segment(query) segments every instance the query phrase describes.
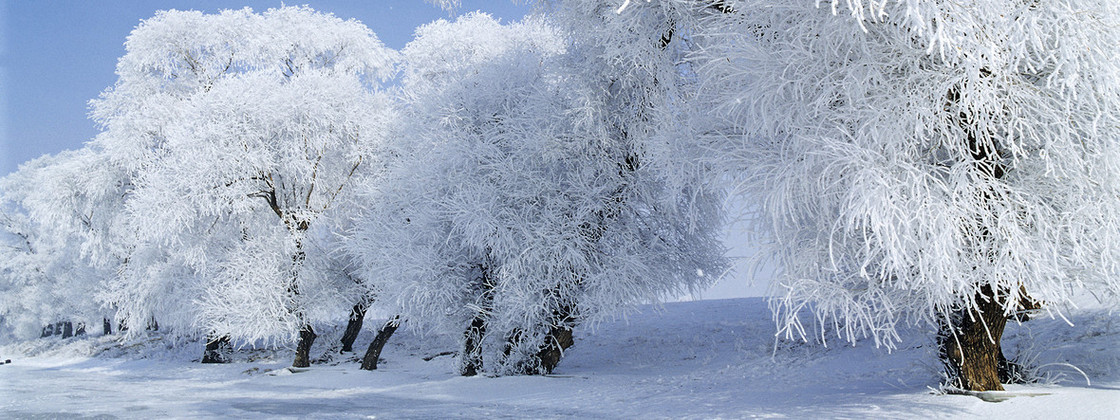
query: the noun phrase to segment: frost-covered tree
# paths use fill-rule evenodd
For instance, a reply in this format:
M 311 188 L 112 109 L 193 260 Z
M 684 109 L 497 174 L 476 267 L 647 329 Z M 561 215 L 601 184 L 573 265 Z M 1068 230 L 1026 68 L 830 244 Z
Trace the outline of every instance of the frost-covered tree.
M 574 54 L 567 33 L 536 18 L 505 26 L 482 14 L 469 14 L 454 22 L 439 21 L 422 27 L 404 51 L 404 114 L 394 150 L 399 156 L 384 181 L 368 191 L 370 207 L 358 225 L 349 248 L 362 263 L 365 277 L 377 280 L 382 303 L 391 304 L 411 323 L 461 338 L 461 374 L 472 375 L 484 368 L 498 374 L 551 372 L 572 342 L 572 327 L 610 317 L 635 305 L 706 286 L 722 269 L 721 250 L 710 223 L 720 195 L 681 187 L 645 164 L 640 141 L 620 133 L 623 122 L 636 117 L 602 80 L 581 71 L 586 55 Z
M 391 75 L 396 53 L 385 47 L 366 26 L 301 7 L 285 7 L 256 14 L 249 9 L 224 11 L 216 15 L 175 11 L 161 12 L 136 28 L 126 42 L 127 53 L 118 63 L 118 83 L 94 103 L 94 117 L 106 127 L 105 147 L 122 167 L 134 172 L 135 191 L 127 206 L 137 242 L 117 289 L 115 300 L 139 305 L 124 314 L 130 319 L 157 314 L 210 335 L 214 341 L 223 337 L 246 341 L 299 339 L 294 366 L 307 366 L 309 348 L 316 335 L 311 325 L 316 308 L 339 306 L 339 278 L 306 268 L 306 259 L 325 216 L 348 191 L 355 174 L 381 140 L 387 104 L 377 92 L 377 83 Z
M 783 335 L 804 337 L 810 333 L 799 316 L 809 311 L 820 324 L 821 339 L 828 330 L 849 341 L 867 337 L 889 348 L 896 344 L 898 324 L 917 323 L 942 327 L 942 355 L 956 385 L 973 390 L 1002 389 L 997 374 L 1000 337 L 1008 317 L 1039 302 L 1053 315 L 1074 304 L 1073 296 L 1084 291 L 1115 303 L 1120 289 L 1116 266 L 1120 259 L 1120 166 L 1120 4 L 1112 0 L 917 0 L 846 2 L 752 0 L 734 2 L 734 13 L 711 16 L 695 34 L 704 99 L 724 120 L 708 127 L 707 135 L 726 142 L 718 161 L 740 174 L 743 192 L 758 204 L 757 226 L 782 269 L 773 306 Z
M 106 317 L 113 315 L 110 307 L 101 304 L 99 297 L 105 280 L 115 275 L 124 253 L 115 231 L 121 220 L 120 205 L 129 186 L 122 172 L 107 162 L 104 154 L 91 147 L 31 160 L 0 181 L 0 230 L 6 238 L 0 250 L 0 282 L 4 283 L 2 317 L 18 338 L 28 338 L 44 325 L 59 321 L 99 326 Z

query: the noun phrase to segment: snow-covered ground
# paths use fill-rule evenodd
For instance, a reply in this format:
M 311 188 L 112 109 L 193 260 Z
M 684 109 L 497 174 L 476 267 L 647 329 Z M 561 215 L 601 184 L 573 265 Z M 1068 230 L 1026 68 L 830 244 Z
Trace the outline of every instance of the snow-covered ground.
M 456 377 L 453 356 L 425 357 L 452 350 L 451 344 L 402 329 L 386 348 L 379 371 L 361 371 L 343 355 L 296 374 L 284 369 L 290 361 L 290 351 L 244 350 L 235 355 L 235 364 L 203 365 L 191 362 L 201 354 L 200 343 L 180 343 L 173 348 L 159 337 L 116 343 L 113 337 L 51 338 L 0 347 L 0 357 L 14 360 L 0 367 L 0 418 L 411 418 L 1016 418 L 1120 418 L 1120 318 L 1101 310 L 1084 310 L 1072 315 L 1073 327 L 1061 320 L 1039 319 L 1009 327 L 1005 352 L 1028 358 L 1056 383 L 1008 386 L 1017 396 L 995 404 L 972 396 L 936 394 L 939 370 L 929 333 L 917 330 L 904 332 L 904 345 L 890 353 L 866 343 L 855 346 L 781 343 L 775 348 L 772 324 L 763 298 L 676 302 L 578 333 L 578 340 L 552 377 Z M 324 331 L 313 354 L 327 356 L 340 331 Z M 371 337 L 366 331 L 357 343 L 364 348 Z M 1090 381 L 1068 365 L 1084 370 Z

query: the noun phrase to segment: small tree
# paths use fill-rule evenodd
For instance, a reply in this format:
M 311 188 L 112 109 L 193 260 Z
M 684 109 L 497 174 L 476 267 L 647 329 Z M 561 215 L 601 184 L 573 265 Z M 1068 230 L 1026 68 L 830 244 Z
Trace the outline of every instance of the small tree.
M 849 9 L 814 7 L 813 2 L 737 1 L 735 14 L 712 16 L 696 38 L 703 46 L 697 57 L 705 96 L 725 120 L 711 128 L 709 137 L 726 141 L 720 160 L 741 176 L 744 193 L 758 204 L 757 229 L 773 241 L 767 245 L 782 269 L 773 306 L 783 335 L 804 337 L 808 334 L 798 315 L 807 309 L 821 321 L 821 335 L 829 329 L 848 342 L 865 336 L 891 348 L 898 339 L 896 328 L 901 323 L 923 323 L 943 327 L 943 356 L 955 385 L 972 390 L 1002 389 L 998 379 L 999 340 L 1008 317 L 1040 300 L 1049 311 L 1059 311 L 1081 289 L 1116 303 L 1120 197 L 1115 163 L 1120 151 L 1120 61 L 1115 54 L 1120 38 L 1120 4 L 1110 0 L 1040 1 L 1007 0 L 989 1 L 902 0 L 882 2 L 849 2 Z

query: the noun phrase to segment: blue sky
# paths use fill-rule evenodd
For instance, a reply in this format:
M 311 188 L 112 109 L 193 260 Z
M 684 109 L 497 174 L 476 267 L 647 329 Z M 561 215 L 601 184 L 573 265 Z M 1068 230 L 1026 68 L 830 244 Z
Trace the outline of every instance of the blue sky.
M 258 11 L 280 6 L 281 1 L 227 1 L 221 0 L 187 1 L 118 0 L 110 2 L 90 1 L 66 1 L 0 0 L 0 176 L 15 170 L 20 163 L 39 156 L 79 147 L 97 133 L 97 128 L 87 117 L 87 102 L 115 82 L 115 67 L 117 59 L 124 54 L 123 41 L 137 24 L 162 9 L 200 10 L 208 12 L 248 6 Z M 306 0 L 287 4 L 306 4 L 320 11 L 330 12 L 343 19 L 357 19 L 369 26 L 387 46 L 399 49 L 408 43 L 416 26 L 441 18 L 449 18 L 450 14 L 421 0 L 386 0 L 366 1 Z M 464 0 L 456 15 L 480 9 L 506 21 L 521 19 L 529 7 L 506 0 Z

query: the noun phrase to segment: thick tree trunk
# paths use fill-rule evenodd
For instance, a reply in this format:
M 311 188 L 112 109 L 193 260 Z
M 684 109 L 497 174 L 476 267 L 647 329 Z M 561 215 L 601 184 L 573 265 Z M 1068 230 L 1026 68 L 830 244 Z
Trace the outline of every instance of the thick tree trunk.
M 368 347 L 361 364 L 361 369 L 366 370 L 376 370 L 382 350 L 387 342 L 397 329 L 399 325 L 399 316 L 391 319 L 384 324 Z
M 364 299 L 362 301 L 354 305 L 350 314 L 347 326 L 341 340 L 342 347 L 340 352 L 353 352 L 353 344 L 361 330 L 364 322 L 365 313 L 367 309 L 368 305 Z
M 977 297 L 977 311 L 961 311 L 953 316 L 950 324 L 945 327 L 938 337 L 941 358 L 949 375 L 950 383 L 965 390 L 976 391 L 1003 390 L 1000 375 L 1001 360 L 1006 361 L 1002 354 L 1000 342 L 1007 320 L 1003 310 L 1003 304 L 989 286 L 984 286 Z
M 228 361 L 224 353 L 231 348 L 230 338 L 227 334 L 219 337 L 208 336 L 203 356 L 201 363 L 207 364 L 216 363 L 227 363 Z
M 551 327 L 549 333 L 535 355 L 531 356 L 528 360 L 509 360 L 515 349 L 520 346 L 524 333 L 519 329 L 514 331 L 508 336 L 504 354 L 507 364 L 512 364 L 511 368 L 515 373 L 524 375 L 551 374 L 563 357 L 564 351 L 574 345 L 574 340 L 572 326 L 564 325 Z
M 111 321 L 107 318 L 103 318 L 103 333 L 104 335 L 108 335 L 112 334 L 112 326 Z
M 540 367 L 544 374 L 551 374 L 554 369 L 559 363 L 563 355 L 564 351 L 574 345 L 573 332 L 571 328 L 567 327 L 553 327 L 538 355 L 540 362 Z
M 62 338 L 69 338 L 73 336 L 73 327 L 71 322 L 67 321 L 59 324 L 61 326 L 62 334 Z
M 299 340 L 297 344 L 296 355 L 292 365 L 293 367 L 302 368 L 310 367 L 310 351 L 313 343 L 317 336 L 310 324 L 306 324 L 299 332 Z

